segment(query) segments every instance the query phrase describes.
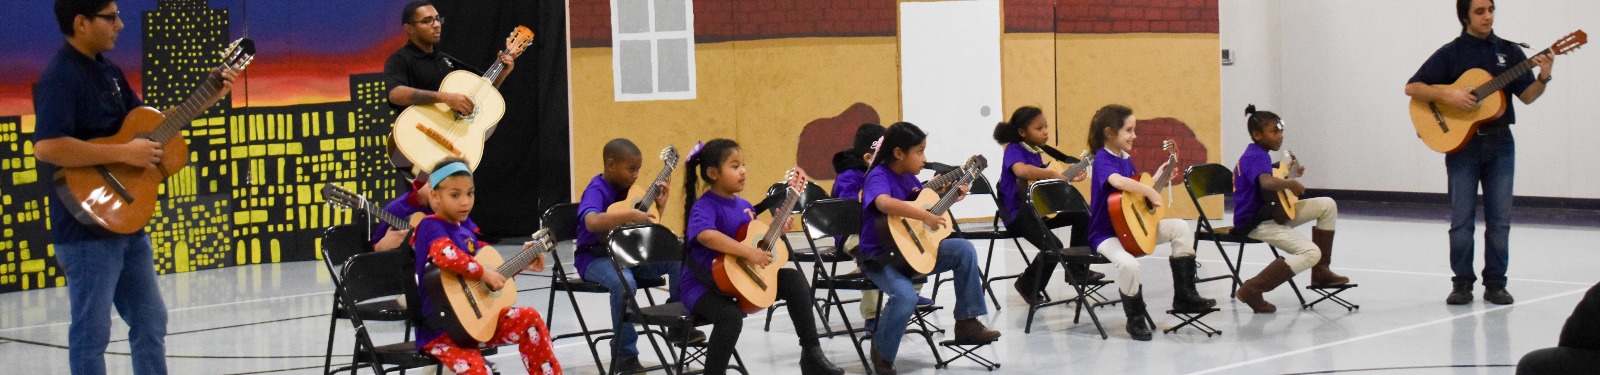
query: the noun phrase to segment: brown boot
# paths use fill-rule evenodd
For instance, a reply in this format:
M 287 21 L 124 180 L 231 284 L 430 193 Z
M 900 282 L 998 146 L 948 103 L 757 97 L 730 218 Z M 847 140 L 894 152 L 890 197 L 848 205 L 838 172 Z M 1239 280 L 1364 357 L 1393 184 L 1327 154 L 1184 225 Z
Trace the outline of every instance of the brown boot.
M 955 333 L 954 341 L 975 342 L 989 342 L 996 341 L 1001 336 L 1000 332 L 988 329 L 985 325 L 974 318 L 957 321 L 954 329 Z
M 871 350 L 871 360 L 873 364 L 873 368 L 871 372 L 876 375 L 896 375 L 897 372 L 892 361 L 884 359 L 879 353 L 874 343 L 869 349 Z
M 1313 228 L 1312 233 L 1312 238 L 1313 242 L 1322 252 L 1319 262 L 1314 265 L 1311 270 L 1311 284 L 1316 286 L 1335 285 L 1341 285 L 1346 284 L 1350 281 L 1347 277 L 1334 273 L 1329 267 L 1332 255 L 1331 252 L 1335 232 L 1330 230 L 1324 230 Z
M 1293 270 L 1286 264 L 1282 258 L 1278 258 L 1271 263 L 1259 274 L 1245 282 L 1239 289 L 1237 293 L 1237 299 L 1247 304 L 1256 313 L 1272 313 L 1276 311 L 1276 307 L 1263 299 L 1262 294 L 1274 289 L 1294 276 Z

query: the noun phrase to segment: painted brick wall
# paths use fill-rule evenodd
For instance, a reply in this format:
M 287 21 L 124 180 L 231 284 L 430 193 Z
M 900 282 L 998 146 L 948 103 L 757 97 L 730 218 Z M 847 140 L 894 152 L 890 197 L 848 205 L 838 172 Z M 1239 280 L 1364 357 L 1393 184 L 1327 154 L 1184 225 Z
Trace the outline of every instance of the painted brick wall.
M 1057 0 L 1055 11 L 1055 32 L 1062 33 L 1218 33 L 1218 9 L 1217 0 Z
M 1183 167 L 1206 163 L 1208 149 L 1197 137 L 1193 130 L 1186 123 L 1174 118 L 1138 119 L 1136 127 L 1138 136 L 1134 141 L 1133 150 L 1138 151 L 1132 156 L 1137 171 L 1146 172 L 1155 171 L 1161 164 L 1166 162 L 1168 154 L 1160 151 L 1163 140 L 1172 140 L 1177 148 L 1179 172 Z M 1180 184 L 1183 180 L 1182 173 L 1171 182 Z
M 803 37 L 851 36 L 892 36 L 896 33 L 897 1 L 893 0 L 693 0 L 695 17 L 696 41 L 702 43 L 729 41 Z M 571 0 L 572 44 L 574 48 L 610 46 L 610 0 Z
M 1058 0 L 1004 0 L 1003 9 L 1005 20 L 1005 32 L 1054 32 L 1054 21 L 1055 8 Z

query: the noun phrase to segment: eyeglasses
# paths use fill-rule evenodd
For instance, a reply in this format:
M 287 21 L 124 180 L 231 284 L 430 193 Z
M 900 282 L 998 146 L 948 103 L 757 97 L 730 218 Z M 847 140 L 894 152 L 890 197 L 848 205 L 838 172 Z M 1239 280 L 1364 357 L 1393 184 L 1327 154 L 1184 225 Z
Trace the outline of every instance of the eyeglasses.
M 98 18 L 106 20 L 109 22 L 115 22 L 120 20 L 120 11 L 109 14 L 93 14 L 89 16 L 93 18 Z
M 436 23 L 442 25 L 445 20 L 443 16 L 438 16 L 434 17 L 430 17 L 415 21 L 410 22 L 420 25 L 430 25 Z

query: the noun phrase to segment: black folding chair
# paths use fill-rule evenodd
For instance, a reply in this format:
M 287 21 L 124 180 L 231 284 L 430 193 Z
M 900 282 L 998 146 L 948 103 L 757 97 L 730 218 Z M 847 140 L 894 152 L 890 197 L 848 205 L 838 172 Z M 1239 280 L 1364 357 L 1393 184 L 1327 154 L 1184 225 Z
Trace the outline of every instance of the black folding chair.
M 706 342 L 687 343 L 680 341 L 670 342 L 673 361 L 668 363 L 655 338 L 661 330 L 652 330 L 649 326 L 662 326 L 676 332 L 687 332 L 711 323 L 693 316 L 680 301 L 641 307 L 633 297 L 635 288 L 630 288 L 622 310 L 623 321 L 644 326 L 640 333 L 647 336 L 668 373 L 683 373 L 691 362 L 703 363 L 707 348 Z M 684 243 L 668 229 L 658 224 L 636 224 L 615 228 L 609 235 L 609 246 L 615 272 L 620 278 L 624 267 L 663 262 L 687 262 Z M 732 355 L 736 363 L 728 368 L 746 374 L 744 363 L 736 349 Z M 614 347 L 613 358 L 617 355 Z
M 1204 164 L 1189 167 L 1185 172 L 1186 177 L 1184 184 L 1199 215 L 1197 220 L 1196 241 L 1212 241 L 1229 269 L 1230 275 L 1219 276 L 1200 279 L 1196 282 L 1206 282 L 1225 279 L 1232 279 L 1230 297 L 1236 297 L 1238 287 L 1242 285 L 1240 273 L 1245 245 L 1265 243 L 1242 234 L 1231 233 L 1232 227 L 1215 227 L 1209 220 L 1199 200 L 1205 197 L 1216 195 L 1232 196 L 1233 190 L 1233 173 L 1225 166 L 1218 164 Z M 1306 302 L 1293 278 L 1287 281 L 1303 306 Z M 1223 247 L 1223 243 L 1238 244 L 1235 257 L 1230 258 Z M 1268 244 L 1274 258 L 1282 258 L 1281 253 L 1274 247 Z
M 420 323 L 422 316 L 417 295 L 414 260 L 410 251 L 401 250 L 357 254 L 350 257 L 341 269 L 340 278 L 344 281 L 337 286 L 338 303 L 346 310 L 353 311 L 376 300 L 389 298 L 398 292 L 406 297 L 407 305 L 403 318 L 407 321 L 408 338 L 411 325 Z M 353 374 L 361 367 L 369 367 L 377 374 L 393 371 L 439 365 L 434 358 L 418 350 L 416 341 L 408 340 L 379 346 L 373 342 L 366 319 L 360 314 L 349 314 L 348 319 L 355 329 L 356 349 L 351 365 L 333 370 L 332 374 L 348 370 Z M 496 354 L 498 348 L 490 347 L 479 350 L 485 356 Z
M 1020 277 L 1021 273 L 989 277 L 996 241 L 1012 240 L 1023 259 L 1025 265 L 1032 263 L 1021 245 L 1021 236 L 1004 228 L 1000 219 L 1004 205 L 996 194 L 993 186 L 987 178 L 979 174 L 970 185 L 967 199 L 980 195 L 988 195 L 997 207 L 991 223 L 991 229 L 985 230 L 964 229 L 957 223 L 957 219 L 952 212 L 947 211 L 947 215 L 954 231 L 950 238 L 964 239 L 972 241 L 988 240 L 989 244 L 983 268 L 980 277 L 984 280 L 983 287 L 996 310 L 1003 308 L 990 285 L 995 281 Z M 937 298 L 938 292 L 942 283 L 952 281 L 936 274 L 933 292 L 933 298 Z M 948 172 L 943 164 L 928 163 L 930 168 L 940 173 Z
M 347 224 L 328 228 L 323 234 L 320 249 L 324 266 L 333 282 L 335 290 L 332 311 L 330 315 L 329 332 L 325 355 L 324 373 L 331 373 L 335 334 L 339 319 L 349 319 L 353 315 L 359 315 L 362 319 L 374 321 L 407 321 L 408 316 L 401 300 L 404 290 L 394 289 L 386 296 L 377 296 L 355 305 L 353 309 L 348 309 L 339 301 L 342 297 L 343 283 L 342 265 L 353 256 L 371 251 L 368 241 L 369 226 L 365 224 Z M 406 324 L 406 339 L 410 338 L 410 325 Z M 410 253 L 408 246 L 401 250 L 392 250 L 398 252 Z M 378 298 L 391 296 L 396 298 Z M 364 223 L 365 219 L 356 221 Z
M 592 329 L 587 325 L 583 310 L 577 302 L 575 293 L 594 293 L 608 295 L 610 291 L 600 284 L 584 281 L 577 275 L 568 271 L 559 251 L 550 252 L 553 261 L 551 267 L 552 277 L 551 290 L 545 312 L 546 316 L 553 316 L 557 290 L 565 293 L 576 316 L 581 331 L 553 335 L 551 342 L 568 338 L 583 337 L 590 351 L 598 370 L 602 373 L 607 373 L 598 348 L 598 344 L 612 338 L 613 329 L 607 328 Z M 553 206 L 545 211 L 541 220 L 544 226 L 557 242 L 575 241 L 577 233 L 577 203 L 561 203 Z M 648 289 L 667 285 L 664 279 L 654 278 L 636 280 L 639 288 L 646 288 L 646 297 L 653 302 L 653 296 Z
M 1042 217 L 1084 212 L 1088 212 L 1087 204 L 1075 188 L 1065 181 L 1057 180 L 1043 180 L 1030 185 L 1026 197 L 1033 210 L 1019 210 L 1017 220 L 1032 220 L 1039 228 L 1049 228 Z M 1074 297 L 1057 301 L 1046 296 L 1045 302 L 1030 306 L 1025 323 L 1025 333 L 1031 333 L 1031 325 L 1036 312 L 1043 308 L 1075 302 L 1074 325 L 1079 322 L 1086 309 L 1104 340 L 1107 336 L 1093 308 L 1120 303 L 1120 299 L 1112 300 L 1098 292 L 1113 281 L 1107 279 L 1092 281 L 1078 280 L 1072 272 L 1064 272 L 1066 281 L 1077 292 Z M 1106 264 L 1110 261 L 1086 246 L 1039 250 L 1056 252 L 1062 268 L 1072 265 Z M 1041 242 L 1061 246 L 1060 240 L 1053 235 L 1046 235 Z
M 812 244 L 810 248 L 797 248 L 786 234 L 780 238 L 790 250 L 790 258 L 792 266 L 798 271 L 805 272 L 800 262 L 813 262 L 817 260 L 819 251 L 832 251 L 832 247 L 819 248 Z M 796 201 L 795 206 L 789 208 L 793 214 L 799 216 L 802 222 L 807 208 L 814 202 L 829 198 L 829 194 L 822 188 L 814 183 L 807 181 L 805 189 Z M 788 184 L 779 182 L 770 186 L 767 192 L 767 200 L 782 199 L 785 195 Z M 787 305 L 788 301 L 778 301 L 767 309 L 763 331 L 770 331 L 771 323 L 776 309 Z M 817 301 L 813 301 L 814 308 L 821 317 L 825 309 Z M 803 227 L 801 232 L 809 234 Z

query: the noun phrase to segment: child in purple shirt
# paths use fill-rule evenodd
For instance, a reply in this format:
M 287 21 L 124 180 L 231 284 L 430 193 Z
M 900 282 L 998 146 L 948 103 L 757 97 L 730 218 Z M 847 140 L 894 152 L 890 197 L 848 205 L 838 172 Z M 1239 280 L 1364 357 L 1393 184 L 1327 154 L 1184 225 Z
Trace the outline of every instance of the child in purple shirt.
M 623 269 L 620 279 L 613 268 L 605 239 L 611 230 L 626 224 L 649 222 L 658 219 L 652 214 L 637 210 L 626 210 L 619 212 L 606 212 L 610 206 L 627 198 L 630 188 L 637 182 L 643 162 L 641 152 L 634 143 L 626 139 L 618 138 L 610 141 L 603 147 L 604 171 L 593 178 L 583 192 L 579 203 L 574 266 L 582 279 L 606 287 L 610 295 L 613 331 L 615 335 L 612 344 L 614 353 L 612 364 L 618 371 L 625 372 L 642 369 L 642 364 L 638 361 L 637 332 L 633 324 L 623 322 L 618 314 L 626 296 L 627 288 L 637 285 L 637 278 L 659 279 L 676 272 L 682 267 L 675 262 L 665 262 Z M 667 181 L 656 184 L 660 191 L 655 202 L 658 211 L 664 208 L 668 198 Z M 669 280 L 669 291 L 680 287 L 681 277 L 674 277 Z M 687 339 L 691 341 L 704 340 L 704 334 L 693 330 Z
M 466 220 L 475 203 L 475 186 L 469 170 L 461 159 L 447 158 L 434 167 L 429 178 L 430 200 L 437 213 L 423 219 L 418 225 L 413 241 L 418 294 L 424 316 L 433 316 L 441 307 L 427 297 L 426 284 L 420 282 L 431 266 L 481 281 L 495 291 L 504 287 L 507 277 L 494 269 L 481 266 L 474 257 L 479 249 L 488 245 L 477 238 L 477 227 Z M 489 373 L 478 347 L 482 345 L 494 346 L 516 344 L 528 373 L 561 374 L 562 370 L 553 353 L 546 324 L 535 309 L 530 307 L 509 307 L 497 312 L 500 316 L 494 336 L 485 343 L 454 342 L 451 338 L 425 323 L 415 326 L 417 348 L 458 374 L 485 375 Z M 544 259 L 542 254 L 525 269 L 537 272 L 544 269 Z
M 1297 180 L 1274 177 L 1270 151 L 1281 149 L 1283 139 L 1283 123 L 1278 115 L 1268 111 L 1256 111 L 1255 106 L 1251 105 L 1246 108 L 1247 124 L 1253 143 L 1248 145 L 1234 169 L 1235 204 L 1234 217 L 1235 226 L 1232 232 L 1265 242 L 1288 253 L 1289 257 L 1276 259 L 1256 276 L 1248 280 L 1238 289 L 1237 298 L 1251 307 L 1255 313 L 1273 313 L 1277 308 L 1262 297 L 1262 293 L 1270 291 L 1306 269 L 1312 269 L 1312 285 L 1340 285 L 1349 283 L 1348 278 L 1335 273 L 1329 268 L 1337 214 L 1337 205 L 1333 199 L 1326 197 L 1303 199 L 1295 203 L 1296 217 L 1281 224 L 1273 219 L 1272 211 L 1276 209 L 1276 192 L 1287 190 L 1302 196 L 1306 188 Z M 1317 222 L 1312 231 L 1312 238 L 1307 239 L 1293 228 L 1313 220 Z
M 719 291 L 712 280 L 711 271 L 717 256 L 738 257 L 753 265 L 767 267 L 773 260 L 773 254 L 745 244 L 736 239 L 756 213 L 749 202 L 737 196 L 745 187 L 746 172 L 739 145 L 730 139 L 714 139 L 690 152 L 685 166 L 689 175 L 685 178 L 686 236 L 688 267 L 682 267 L 680 299 L 692 314 L 713 324 L 705 359 L 705 374 L 721 374 L 725 372 L 743 326 L 746 315 L 733 298 Z M 812 292 L 805 277 L 800 271 L 790 268 L 781 268 L 777 278 L 777 298 L 785 301 L 802 349 L 799 365 L 803 374 L 844 374 L 843 370 L 831 363 L 821 349 L 813 317 Z M 697 184 L 702 179 L 708 182 L 708 190 L 696 198 Z M 758 233 L 745 233 L 750 236 L 763 235 Z
M 388 213 L 396 217 L 406 220 L 417 214 L 430 215 L 434 213 L 429 199 L 432 189 L 427 183 L 429 178 L 427 171 L 421 171 L 411 185 L 411 190 L 385 205 L 383 209 Z M 373 229 L 371 238 L 369 242 L 375 251 L 382 251 L 394 249 L 409 245 L 407 239 L 410 231 L 396 230 L 387 223 L 380 220 Z M 476 227 L 469 217 L 464 223 Z
M 1028 304 L 1035 305 L 1045 302 L 1042 292 L 1060 259 L 1054 250 L 1066 248 L 1049 228 L 1072 226 L 1071 246 L 1087 245 L 1087 229 L 1088 215 L 1084 213 L 1062 213 L 1046 222 L 1028 217 L 1019 217 L 1021 210 L 1032 209 L 1027 200 L 1025 180 L 1055 179 L 1074 182 L 1081 181 L 1087 173 L 1082 172 L 1070 177 L 1045 168 L 1040 148 L 1049 143 L 1049 124 L 1038 107 L 1026 106 L 1016 110 L 1008 122 L 998 123 L 992 137 L 1004 147 L 1005 153 L 1001 165 L 1001 174 L 997 184 L 997 193 L 1001 201 L 1005 228 L 1019 234 L 1041 251 L 1037 257 L 1017 279 L 1014 287 Z M 1090 271 L 1087 265 L 1068 265 L 1068 272 L 1073 272 L 1073 279 L 1088 282 L 1104 278 L 1104 274 Z
M 923 188 L 915 176 L 924 167 L 927 134 L 911 123 L 901 122 L 889 126 L 877 151 L 863 189 L 863 228 L 861 234 L 859 257 L 861 270 L 882 292 L 889 295 L 888 301 L 880 312 L 873 336 L 872 360 L 876 373 L 895 373 L 894 364 L 900 342 L 915 306 L 917 297 L 910 278 L 918 276 L 905 274 L 882 258 L 892 250 L 892 240 L 878 236 L 878 219 L 886 214 L 921 221 L 930 227 L 937 228 L 953 224 L 946 218 L 909 204 Z M 940 243 L 933 273 L 953 271 L 957 303 L 952 313 L 957 320 L 954 330 L 955 341 L 985 342 L 998 340 L 1000 333 L 989 329 L 976 318 L 987 313 L 981 277 L 972 243 L 968 240 L 948 238 Z M 963 197 L 968 188 L 961 186 Z
M 1136 172 L 1129 153 L 1136 135 L 1136 123 L 1132 109 L 1121 105 L 1111 104 L 1098 110 L 1091 121 L 1088 146 L 1099 150 L 1092 168 L 1089 243 L 1095 251 L 1109 260 L 1118 270 L 1117 281 L 1128 321 L 1127 331 L 1135 340 L 1148 341 L 1152 339 L 1140 279 L 1140 269 L 1137 259 L 1124 248 L 1114 231 L 1107 198 L 1114 191 L 1122 190 L 1125 199 L 1147 199 L 1155 206 L 1165 205 L 1166 201 L 1156 189 L 1135 180 Z M 1215 300 L 1200 297 L 1195 288 L 1196 259 L 1193 247 L 1194 234 L 1182 219 L 1168 218 L 1158 222 L 1158 243 L 1171 243 L 1173 255 L 1168 259 L 1172 270 L 1174 287 L 1173 310 L 1186 312 L 1207 310 L 1215 306 Z M 1167 164 L 1157 169 L 1165 169 Z

